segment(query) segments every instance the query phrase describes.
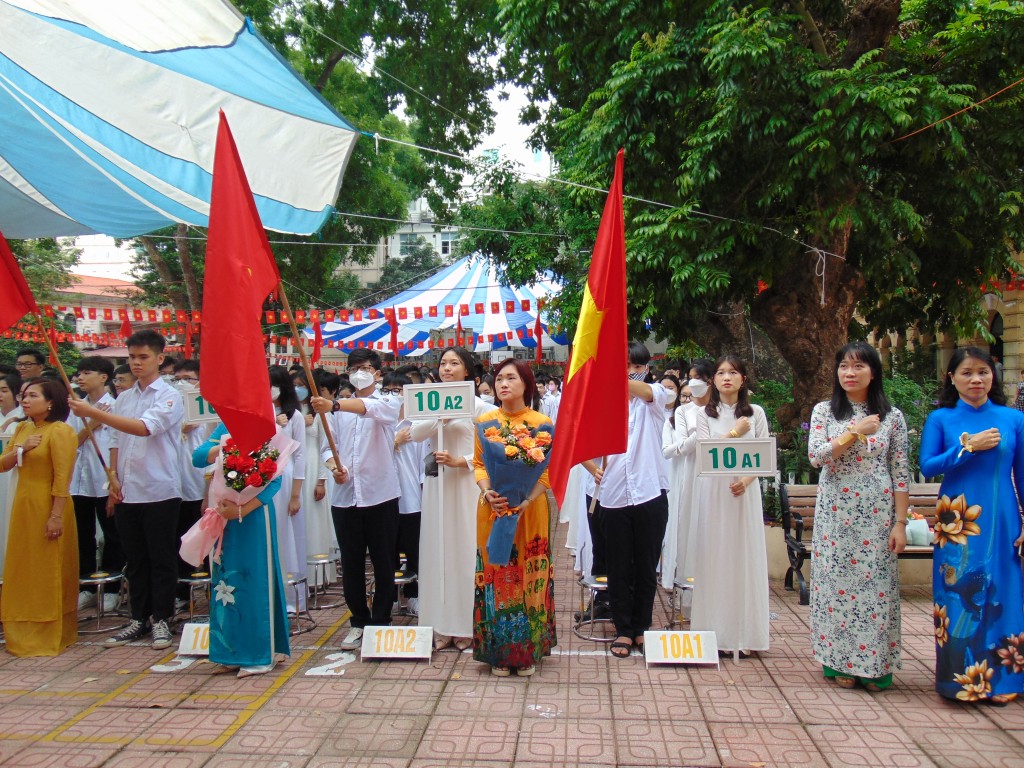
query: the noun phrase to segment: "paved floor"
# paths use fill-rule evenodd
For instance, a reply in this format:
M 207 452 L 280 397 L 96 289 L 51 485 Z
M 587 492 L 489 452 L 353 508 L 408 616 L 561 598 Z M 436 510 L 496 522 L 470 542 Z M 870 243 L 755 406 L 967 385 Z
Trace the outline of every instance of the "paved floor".
M 1024 702 L 998 708 L 945 703 L 932 692 L 930 667 L 933 659 L 931 601 L 926 589 L 904 590 L 904 667 L 892 689 L 880 695 L 841 690 L 823 681 L 807 647 L 807 609 L 798 606 L 796 595 L 772 584 L 772 649 L 758 658 L 724 662 L 720 668 L 647 667 L 639 656 L 617 661 L 596 644 L 574 638 L 567 626 L 578 599 L 567 551 L 558 546 L 556 591 L 560 644 L 531 679 L 495 679 L 467 653 L 437 652 L 429 662 L 364 663 L 336 649 L 346 629 L 344 608 L 317 612 L 318 628 L 294 639 L 292 660 L 267 676 L 240 680 L 221 667 L 140 646 L 106 650 L 88 638 L 54 659 L 16 659 L 0 651 L 0 764 L 7 766 L 82 766 L 166 768 L 364 766 L 407 768 L 456 766 L 484 768 L 570 766 L 970 766 L 1024 766 Z M 668 619 L 663 596 L 657 610 Z M 555 537 L 564 542 L 565 525 Z

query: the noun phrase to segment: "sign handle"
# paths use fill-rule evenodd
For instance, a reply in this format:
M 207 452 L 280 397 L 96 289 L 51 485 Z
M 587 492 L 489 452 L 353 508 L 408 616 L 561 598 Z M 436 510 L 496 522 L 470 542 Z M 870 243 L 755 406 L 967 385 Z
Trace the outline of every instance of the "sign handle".
M 442 605 L 446 602 L 445 593 L 445 569 L 444 520 L 445 516 L 444 499 L 444 490 L 445 466 L 439 464 L 437 481 L 438 493 L 438 526 L 440 545 L 440 562 L 442 566 L 440 570 L 440 586 Z M 444 451 L 444 428 L 447 420 L 438 419 L 438 430 L 437 451 Z

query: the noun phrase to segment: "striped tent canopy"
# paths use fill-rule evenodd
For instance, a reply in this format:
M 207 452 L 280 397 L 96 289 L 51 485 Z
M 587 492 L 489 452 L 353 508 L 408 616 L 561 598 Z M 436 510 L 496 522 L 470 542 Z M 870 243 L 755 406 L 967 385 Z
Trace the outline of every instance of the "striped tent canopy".
M 219 110 L 227 116 L 265 227 L 276 231 L 305 234 L 317 231 L 329 216 L 358 133 L 288 65 L 245 18 L 225 0 L 0 0 L 0 231 L 12 238 L 97 234 L 128 238 L 180 222 L 206 226 Z
M 322 338 L 346 349 L 363 346 L 391 353 L 391 316 L 398 322 L 398 354 L 411 357 L 425 355 L 431 348 L 454 345 L 455 334 L 460 324 L 466 347 L 477 353 L 506 348 L 536 348 L 537 341 L 533 336 L 538 310 L 541 315 L 542 343 L 544 348 L 568 343 L 564 334 L 548 335 L 546 322 L 547 310 L 537 308 L 539 303 L 558 294 L 560 287 L 549 273 L 541 274 L 532 286 L 512 287 L 501 284 L 494 266 L 482 256 L 465 257 L 425 280 L 389 299 L 362 311 L 364 321 L 327 322 L 322 328 Z M 309 339 L 315 336 L 311 327 L 304 330 Z

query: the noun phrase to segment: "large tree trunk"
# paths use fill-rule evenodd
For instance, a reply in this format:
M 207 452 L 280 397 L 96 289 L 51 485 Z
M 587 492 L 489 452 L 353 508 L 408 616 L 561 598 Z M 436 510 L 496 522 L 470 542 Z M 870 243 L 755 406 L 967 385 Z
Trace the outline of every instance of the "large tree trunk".
M 792 427 L 809 420 L 810 412 L 816 403 L 830 398 L 834 375 L 834 354 L 848 339 L 848 328 L 865 283 L 863 276 L 843 260 L 825 255 L 824 300 L 822 305 L 822 277 L 815 272 L 820 258 L 812 253 L 795 259 L 788 270 L 775 276 L 773 283 L 752 306 L 752 316 L 770 337 L 793 370 L 793 403 L 781 408 L 777 416 L 782 427 Z M 844 257 L 849 239 L 849 227 L 821 248 Z
M 782 381 L 790 377 L 789 367 L 772 340 L 763 330 L 746 315 L 746 303 L 741 301 L 720 302 L 710 310 L 702 323 L 690 329 L 689 334 L 714 359 L 725 354 L 735 354 L 750 365 L 748 372 L 753 379 L 752 386 L 756 392 L 758 382 L 770 379 Z
M 175 241 L 189 303 L 192 310 L 201 310 L 201 296 L 195 271 L 191 259 L 191 253 L 190 244 L 187 238 L 188 229 L 186 224 L 180 223 L 176 226 Z
M 168 287 L 168 295 L 175 309 L 185 310 L 189 309 L 187 298 L 184 293 L 177 284 L 177 281 L 160 252 L 156 247 L 152 239 L 146 236 L 142 236 L 138 239 L 143 245 L 151 262 L 162 280 Z

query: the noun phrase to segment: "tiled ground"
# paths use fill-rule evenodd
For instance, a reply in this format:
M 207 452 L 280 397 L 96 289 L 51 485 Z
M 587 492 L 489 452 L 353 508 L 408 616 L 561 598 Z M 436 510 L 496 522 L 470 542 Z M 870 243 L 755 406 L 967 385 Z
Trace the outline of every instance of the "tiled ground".
M 841 690 L 824 682 L 808 651 L 806 609 L 778 584 L 772 584 L 772 650 L 755 658 L 713 668 L 647 667 L 639 656 L 616 661 L 600 645 L 573 637 L 568 625 L 579 600 L 561 525 L 556 533 L 556 587 L 560 644 L 531 679 L 495 679 L 467 653 L 436 652 L 430 662 L 363 663 L 336 649 L 345 628 L 343 608 L 317 612 L 318 628 L 293 639 L 293 659 L 270 675 L 240 680 L 215 664 L 175 660 L 175 654 L 138 647 L 103 650 L 93 635 L 56 659 L 16 659 L 0 651 L 0 764 L 12 766 L 103 766 L 107 768 L 316 768 L 321 766 L 531 768 L 573 766 L 915 766 L 1024 768 L 1024 702 L 1001 709 L 950 704 L 931 691 L 931 602 L 926 589 L 904 590 L 904 668 L 893 688 L 880 695 Z M 667 621 L 667 601 L 659 597 L 659 621 Z

